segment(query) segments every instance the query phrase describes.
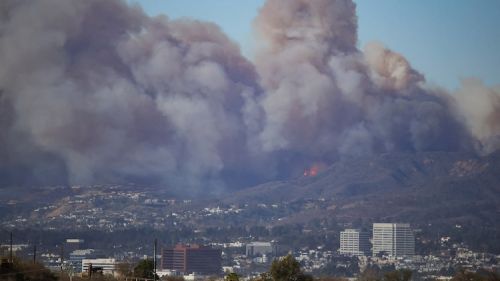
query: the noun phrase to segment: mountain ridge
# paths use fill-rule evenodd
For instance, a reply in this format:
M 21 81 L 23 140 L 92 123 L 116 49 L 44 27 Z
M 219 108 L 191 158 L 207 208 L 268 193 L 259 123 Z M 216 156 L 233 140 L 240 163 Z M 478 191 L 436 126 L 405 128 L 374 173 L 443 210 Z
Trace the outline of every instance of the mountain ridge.
M 340 159 L 313 177 L 304 176 L 289 180 L 266 183 L 237 192 L 223 201 L 233 203 L 255 203 L 292 202 L 303 199 L 319 199 L 330 200 L 335 207 L 325 210 L 324 215 L 331 216 L 346 220 L 353 219 L 385 220 L 396 219 L 422 223 L 426 220 L 447 219 L 467 222 L 467 217 L 473 217 L 476 222 L 498 225 L 495 219 L 500 212 L 500 152 L 485 156 L 479 156 L 470 153 L 426 152 L 424 153 L 392 153 Z

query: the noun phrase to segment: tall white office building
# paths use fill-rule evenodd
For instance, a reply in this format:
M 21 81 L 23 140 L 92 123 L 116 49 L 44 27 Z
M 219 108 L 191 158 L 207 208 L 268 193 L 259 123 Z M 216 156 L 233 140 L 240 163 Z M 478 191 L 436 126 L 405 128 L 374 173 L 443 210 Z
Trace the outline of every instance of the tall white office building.
M 373 245 L 373 255 L 375 256 L 381 253 L 385 253 L 393 257 L 398 257 L 413 256 L 415 253 L 415 238 L 412 230 L 409 224 L 399 223 L 373 223 L 373 237 L 372 241 Z
M 369 239 L 369 233 L 362 231 L 358 229 L 346 229 L 340 233 L 340 248 L 339 253 L 345 255 L 362 256 L 366 256 L 370 254 L 370 249 L 371 247 Z

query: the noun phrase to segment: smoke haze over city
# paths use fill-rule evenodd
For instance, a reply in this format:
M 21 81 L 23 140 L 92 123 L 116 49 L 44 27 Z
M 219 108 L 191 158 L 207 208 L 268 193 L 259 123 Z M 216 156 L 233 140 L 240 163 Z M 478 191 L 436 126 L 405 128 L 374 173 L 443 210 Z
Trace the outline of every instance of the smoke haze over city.
M 477 78 L 464 79 L 460 88 L 453 92 L 427 84 L 424 75 L 414 68 L 404 56 L 375 41 L 358 48 L 356 4 L 347 0 L 269 0 L 262 7 L 253 23 L 256 35 L 255 59 L 251 61 L 242 55 L 239 47 L 213 23 L 187 19 L 170 20 L 167 16 L 150 17 L 138 7 L 119 0 L 100 0 L 78 1 L 56 0 L 24 1 L 7 0 L 0 3 L 0 184 L 6 185 L 51 184 L 83 184 L 101 182 L 142 182 L 165 186 L 174 190 L 182 189 L 197 194 L 251 185 L 269 180 L 301 175 L 308 167 L 325 167 L 339 158 L 390 152 L 460 151 L 486 155 L 500 149 L 500 87 L 489 87 Z

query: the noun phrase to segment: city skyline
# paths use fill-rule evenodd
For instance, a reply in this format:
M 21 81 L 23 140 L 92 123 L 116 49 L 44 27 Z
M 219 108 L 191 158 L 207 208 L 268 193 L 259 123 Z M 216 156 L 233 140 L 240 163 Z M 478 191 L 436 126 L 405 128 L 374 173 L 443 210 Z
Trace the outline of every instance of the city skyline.
M 323 276 L 362 280 L 423 279 L 479 279 L 500 274 L 500 55 L 500 1 L 296 0 L 165 0 L 45 0 L 29 1 L 3 0 L 0 5 L 0 241 L 0 278 L 31 280 L 39 273 L 48 281 L 78 280 L 96 274 L 110 279 L 128 277 L 155 279 L 155 273 L 194 280 L 202 274 L 233 280 L 315 280 Z M 295 275 L 282 278 L 283 267 Z

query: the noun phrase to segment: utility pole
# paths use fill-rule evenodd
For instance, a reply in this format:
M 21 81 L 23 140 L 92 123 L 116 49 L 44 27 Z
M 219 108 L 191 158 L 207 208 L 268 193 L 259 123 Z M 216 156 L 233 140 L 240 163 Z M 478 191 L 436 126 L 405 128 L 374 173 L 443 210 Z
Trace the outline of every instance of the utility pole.
M 13 234 L 11 230 L 10 235 L 10 263 L 13 263 Z
M 36 264 L 36 256 L 37 248 L 35 243 L 33 251 L 33 264 Z
M 154 275 L 153 276 L 153 280 L 156 280 L 156 268 L 157 264 L 156 260 L 157 256 L 157 240 L 155 237 L 154 244 L 154 249 L 153 264 L 154 262 L 153 271 Z
M 65 246 L 61 245 L 60 254 L 60 263 L 61 275 L 62 277 L 63 270 L 64 254 L 64 247 Z

